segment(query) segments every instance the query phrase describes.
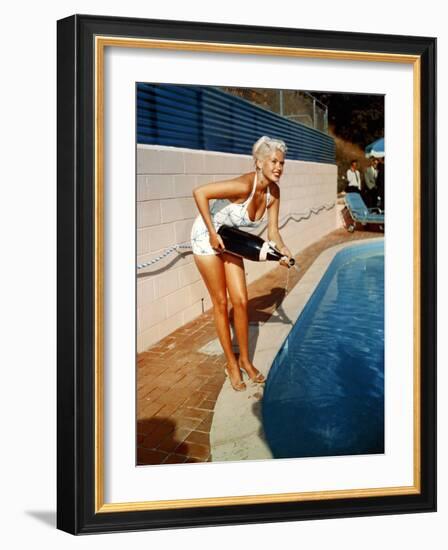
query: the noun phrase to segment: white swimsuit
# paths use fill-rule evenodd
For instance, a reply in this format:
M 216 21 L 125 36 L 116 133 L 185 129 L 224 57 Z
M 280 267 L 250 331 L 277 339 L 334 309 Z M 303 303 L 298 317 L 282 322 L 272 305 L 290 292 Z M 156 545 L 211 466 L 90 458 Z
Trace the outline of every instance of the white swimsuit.
M 236 203 L 232 202 L 228 199 L 218 199 L 213 202 L 210 209 L 211 219 L 216 231 L 223 225 L 238 227 L 256 227 L 260 225 L 265 218 L 270 199 L 269 187 L 267 188 L 266 201 L 266 208 L 262 216 L 259 220 L 253 221 L 250 219 L 247 211 L 248 206 L 254 195 L 257 182 L 257 175 L 255 172 L 254 182 L 251 194 L 243 203 Z M 193 253 L 199 255 L 216 255 L 220 253 L 215 251 L 210 245 L 209 236 L 209 232 L 201 215 L 198 215 L 193 224 L 191 232 L 191 242 Z

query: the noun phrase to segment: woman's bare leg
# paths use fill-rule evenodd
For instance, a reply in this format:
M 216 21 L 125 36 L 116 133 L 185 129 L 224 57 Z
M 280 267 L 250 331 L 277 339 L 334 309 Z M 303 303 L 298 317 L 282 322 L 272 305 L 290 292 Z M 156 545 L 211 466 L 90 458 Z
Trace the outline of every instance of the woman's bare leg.
M 233 352 L 230 330 L 227 303 L 227 299 L 226 278 L 224 268 L 224 263 L 221 255 L 194 255 L 194 259 L 200 273 L 207 287 L 213 304 L 215 325 L 220 342 L 227 360 L 229 374 L 232 385 L 235 389 L 244 389 L 239 368 L 238 362 Z
M 239 364 L 247 373 L 251 379 L 260 382 L 264 381 L 264 378 L 254 366 L 250 360 L 249 355 L 248 326 L 249 328 L 248 315 L 248 296 L 243 259 L 230 254 L 225 253 L 223 254 L 226 283 L 234 311 L 234 324 L 236 336 L 238 341 L 240 354 L 239 359 Z

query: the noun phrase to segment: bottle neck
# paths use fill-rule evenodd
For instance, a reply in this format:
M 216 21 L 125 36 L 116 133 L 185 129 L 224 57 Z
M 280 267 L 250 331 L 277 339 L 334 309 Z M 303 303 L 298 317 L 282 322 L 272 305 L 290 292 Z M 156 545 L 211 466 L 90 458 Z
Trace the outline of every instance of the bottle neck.
M 267 261 L 265 260 L 278 261 L 284 257 L 271 241 L 266 241 L 263 245 L 260 251 L 260 261 Z M 293 266 L 295 264 L 295 260 L 292 257 L 289 261 L 289 266 Z

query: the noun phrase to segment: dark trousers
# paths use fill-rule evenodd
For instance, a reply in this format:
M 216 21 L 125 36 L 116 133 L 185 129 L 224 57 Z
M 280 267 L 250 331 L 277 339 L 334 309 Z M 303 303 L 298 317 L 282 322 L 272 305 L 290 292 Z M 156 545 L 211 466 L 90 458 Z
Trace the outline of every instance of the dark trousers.
M 368 207 L 371 208 L 377 207 L 378 194 L 378 190 L 376 186 L 371 189 L 365 189 L 365 197 L 364 199 Z
M 347 193 L 351 193 L 353 192 L 360 193 L 360 191 L 358 187 L 354 186 L 348 186 L 346 190 Z

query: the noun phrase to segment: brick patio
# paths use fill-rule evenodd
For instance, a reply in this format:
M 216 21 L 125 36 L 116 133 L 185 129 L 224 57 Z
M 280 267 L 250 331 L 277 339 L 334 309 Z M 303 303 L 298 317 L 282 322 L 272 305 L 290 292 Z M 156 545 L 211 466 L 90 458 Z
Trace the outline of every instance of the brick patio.
M 186 463 L 210 461 L 210 451 L 209 436 L 216 400 L 224 382 L 224 369 L 226 362 L 223 354 L 210 355 L 198 351 L 216 338 L 212 311 L 210 309 L 198 318 L 177 330 L 138 356 L 137 361 L 137 465 Z M 357 232 L 350 234 L 341 228 L 329 234 L 304 250 L 296 256 L 300 271 L 278 267 L 248 286 L 249 302 L 249 318 L 251 323 L 264 323 L 281 304 L 286 292 L 286 282 L 288 291 L 294 287 L 321 252 L 328 248 L 344 242 L 379 237 L 377 232 Z

